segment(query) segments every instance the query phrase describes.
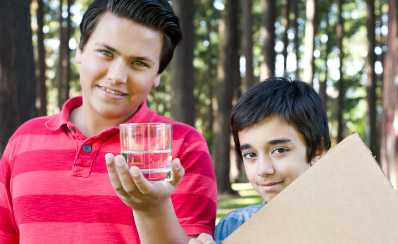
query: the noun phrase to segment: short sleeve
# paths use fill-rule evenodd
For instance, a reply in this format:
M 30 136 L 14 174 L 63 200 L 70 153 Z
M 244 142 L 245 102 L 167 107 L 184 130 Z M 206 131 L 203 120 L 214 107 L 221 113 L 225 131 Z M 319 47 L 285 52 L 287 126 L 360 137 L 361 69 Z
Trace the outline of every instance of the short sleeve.
M 205 139 L 195 130 L 185 126 L 183 130 L 176 125 L 173 129 L 176 136 L 175 141 L 173 141 L 173 152 L 177 151 L 173 157 L 178 157 L 185 170 L 185 174 L 182 180 L 171 197 L 176 214 L 183 229 L 187 235 L 197 235 L 204 233 L 212 234 L 214 230 L 217 206 L 217 189 L 214 170 L 210 155 L 207 146 Z
M 11 179 L 11 171 L 8 160 L 7 160 L 9 152 L 10 146 L 8 145 L 1 159 L 0 164 L 0 244 L 6 244 L 19 243 L 19 238 L 18 229 L 13 216 L 12 205 L 12 201 L 10 185 Z

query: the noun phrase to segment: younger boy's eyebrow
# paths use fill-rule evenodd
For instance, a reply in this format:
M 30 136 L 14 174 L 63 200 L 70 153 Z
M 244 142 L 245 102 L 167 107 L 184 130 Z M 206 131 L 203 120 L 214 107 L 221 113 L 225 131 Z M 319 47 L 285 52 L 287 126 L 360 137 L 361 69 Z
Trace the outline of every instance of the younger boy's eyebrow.
M 274 145 L 284 143 L 290 142 L 291 140 L 286 138 L 282 138 L 280 139 L 276 139 L 268 141 L 267 144 Z
M 283 138 L 279 138 L 281 139 L 276 139 L 268 141 L 267 144 L 271 145 L 275 145 L 284 143 L 291 142 L 291 139 Z M 249 144 L 242 144 L 240 147 L 241 150 L 243 150 L 253 147 Z
M 253 147 L 249 144 L 242 144 L 240 147 L 241 150 L 244 150 Z

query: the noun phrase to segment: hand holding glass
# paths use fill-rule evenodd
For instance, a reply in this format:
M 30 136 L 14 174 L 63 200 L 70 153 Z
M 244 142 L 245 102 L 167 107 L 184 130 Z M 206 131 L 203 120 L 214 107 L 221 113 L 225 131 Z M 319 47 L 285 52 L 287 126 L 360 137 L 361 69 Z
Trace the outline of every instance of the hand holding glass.
M 133 123 L 129 124 L 120 124 L 121 153 L 130 167 L 133 166 L 137 166 L 143 174 L 146 179 L 150 181 L 170 181 L 171 179 L 172 142 L 172 124 L 162 123 Z

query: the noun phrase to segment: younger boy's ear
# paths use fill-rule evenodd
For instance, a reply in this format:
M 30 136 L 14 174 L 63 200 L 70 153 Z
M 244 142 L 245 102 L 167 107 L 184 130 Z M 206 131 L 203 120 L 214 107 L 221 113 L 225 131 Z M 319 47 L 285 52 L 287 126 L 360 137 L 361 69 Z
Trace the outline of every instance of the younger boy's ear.
M 326 151 L 323 147 L 319 147 L 316 151 L 311 160 L 310 164 L 311 166 L 315 164 L 326 152 Z
M 324 146 L 324 137 L 323 139 L 322 137 L 321 142 L 313 156 L 310 162 L 310 166 L 311 166 L 317 162 L 327 151 Z

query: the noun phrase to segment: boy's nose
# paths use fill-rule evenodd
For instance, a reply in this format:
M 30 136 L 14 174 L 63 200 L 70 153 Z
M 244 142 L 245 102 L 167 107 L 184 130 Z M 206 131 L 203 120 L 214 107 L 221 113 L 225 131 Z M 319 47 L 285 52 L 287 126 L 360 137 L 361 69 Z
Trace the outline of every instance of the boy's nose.
M 128 68 L 124 61 L 120 59 L 117 59 L 113 61 L 108 70 L 107 74 L 107 78 L 113 82 L 111 83 L 126 83 L 127 81 L 127 76 Z
M 269 160 L 264 158 L 260 158 L 257 164 L 257 174 L 262 177 L 269 175 L 273 175 L 275 173 L 275 169 L 273 163 Z

